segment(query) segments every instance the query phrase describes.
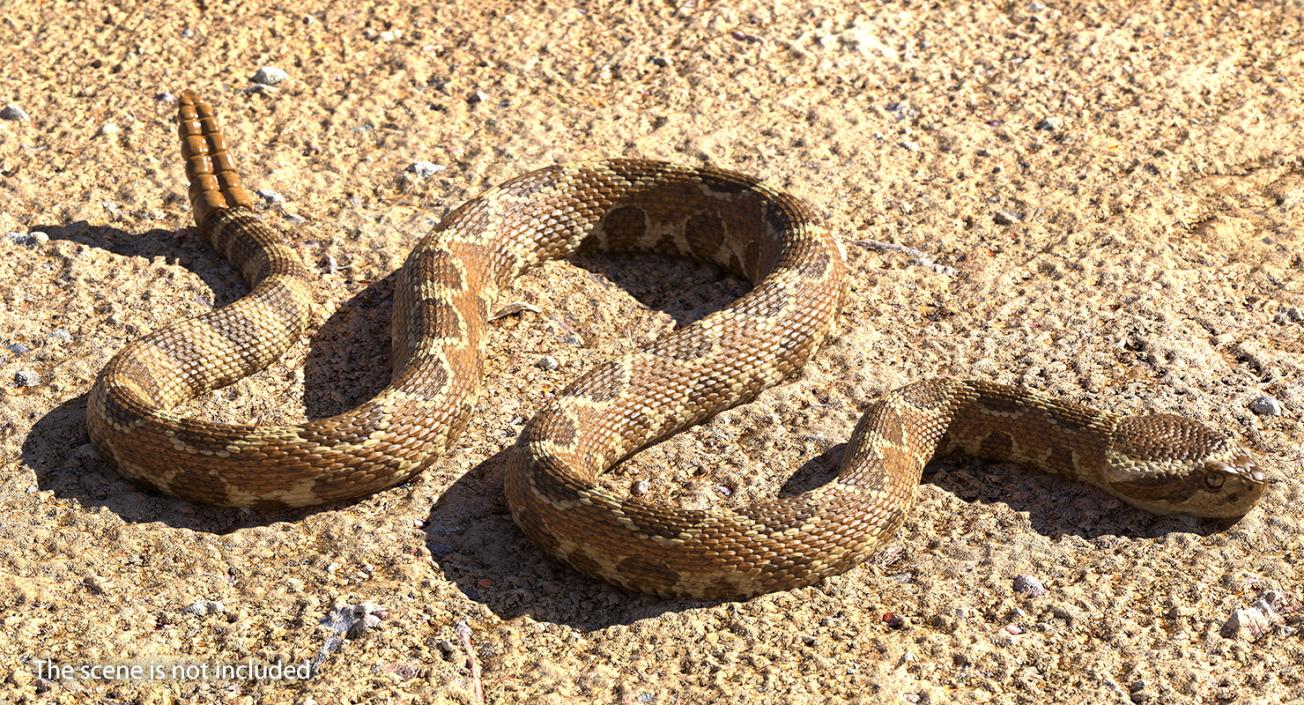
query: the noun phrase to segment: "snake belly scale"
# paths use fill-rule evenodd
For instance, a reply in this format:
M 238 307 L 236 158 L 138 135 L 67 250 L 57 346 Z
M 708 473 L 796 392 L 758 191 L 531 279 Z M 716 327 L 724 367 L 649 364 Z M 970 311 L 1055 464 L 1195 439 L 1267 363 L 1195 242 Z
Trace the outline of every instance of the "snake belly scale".
M 801 368 L 831 331 L 843 297 L 846 267 L 840 243 L 802 202 L 747 175 L 629 158 L 547 167 L 513 179 L 456 208 L 412 250 L 396 279 L 392 326 L 392 378 L 377 396 L 340 415 L 288 425 L 222 424 L 186 418 L 169 409 L 269 365 L 306 331 L 311 304 L 305 271 L 295 251 L 252 209 L 209 105 L 187 91 L 179 101 L 179 127 L 195 222 L 209 242 L 241 271 L 252 292 L 228 306 L 156 331 L 129 344 L 110 360 L 91 389 L 87 417 L 91 441 L 124 475 L 192 501 L 239 507 L 299 507 L 355 498 L 392 486 L 423 470 L 463 430 L 479 396 L 488 321 L 497 294 L 520 272 L 539 262 L 587 250 L 676 254 L 712 262 L 754 283 L 739 300 L 640 351 L 597 366 L 556 396 L 531 420 L 511 453 L 504 485 L 511 513 L 525 534 L 551 555 L 583 571 L 634 591 L 696 597 L 740 597 L 807 584 L 857 565 L 896 531 L 908 512 L 925 462 L 947 449 L 1025 463 L 1100 487 L 1146 510 L 1239 517 L 1262 495 L 1265 479 L 1249 455 L 1223 434 L 1184 417 L 1163 414 L 1123 417 L 1056 400 L 1025 389 L 975 381 L 935 378 L 894 391 L 870 406 L 854 432 L 836 479 L 804 494 L 706 510 L 662 506 L 613 494 L 594 483 L 597 475 L 635 451 L 756 395 Z

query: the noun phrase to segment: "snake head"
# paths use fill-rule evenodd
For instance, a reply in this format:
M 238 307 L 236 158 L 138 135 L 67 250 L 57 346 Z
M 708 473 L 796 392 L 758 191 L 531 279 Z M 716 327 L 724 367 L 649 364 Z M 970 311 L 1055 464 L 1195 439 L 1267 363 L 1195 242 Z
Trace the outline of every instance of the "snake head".
M 1190 418 L 1168 414 L 1151 414 L 1124 418 L 1113 430 L 1105 455 L 1104 488 L 1125 501 L 1152 512 L 1189 514 L 1197 517 L 1234 518 L 1246 514 L 1261 497 L 1267 485 L 1267 478 L 1251 455 L 1226 435 Z

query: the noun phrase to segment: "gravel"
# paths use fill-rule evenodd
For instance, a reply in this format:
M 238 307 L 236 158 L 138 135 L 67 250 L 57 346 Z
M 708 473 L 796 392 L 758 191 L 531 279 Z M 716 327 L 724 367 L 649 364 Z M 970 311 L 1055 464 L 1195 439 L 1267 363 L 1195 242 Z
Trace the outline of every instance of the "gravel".
M 16 384 L 20 387 L 33 387 L 41 384 L 41 378 L 35 371 L 29 370 L 20 370 L 15 373 L 14 377 Z
M 446 166 L 427 161 L 418 161 L 410 163 L 404 170 L 421 178 L 427 178 L 445 170 Z
M 1006 210 L 995 211 L 993 218 L 995 223 L 999 225 L 1011 225 L 1016 224 L 1022 221 L 1023 217 L 1019 214 L 1015 212 Z
M 550 355 L 545 355 L 536 362 L 535 366 L 540 369 L 548 371 L 557 370 L 560 366 L 559 361 L 554 357 Z

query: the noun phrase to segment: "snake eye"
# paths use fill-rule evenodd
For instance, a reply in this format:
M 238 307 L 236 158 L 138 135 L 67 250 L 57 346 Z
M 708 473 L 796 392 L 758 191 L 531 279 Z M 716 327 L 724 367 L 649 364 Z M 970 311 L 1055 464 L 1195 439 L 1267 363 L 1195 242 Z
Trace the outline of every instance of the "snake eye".
M 1218 489 L 1222 487 L 1226 478 L 1226 474 L 1219 470 L 1214 469 L 1207 472 L 1204 477 L 1205 485 L 1211 489 Z

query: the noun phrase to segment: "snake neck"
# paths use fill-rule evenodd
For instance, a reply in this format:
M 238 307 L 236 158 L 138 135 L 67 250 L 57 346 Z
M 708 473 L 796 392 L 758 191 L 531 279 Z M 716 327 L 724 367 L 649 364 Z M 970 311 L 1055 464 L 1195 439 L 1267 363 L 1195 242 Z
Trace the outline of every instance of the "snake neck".
M 1026 389 L 982 381 L 967 380 L 958 383 L 963 389 L 939 454 L 958 453 L 999 462 L 1010 462 L 1033 467 L 1045 472 L 1103 487 L 1103 476 L 1110 436 L 1119 419 L 1113 415 L 1078 404 L 1031 392 Z

